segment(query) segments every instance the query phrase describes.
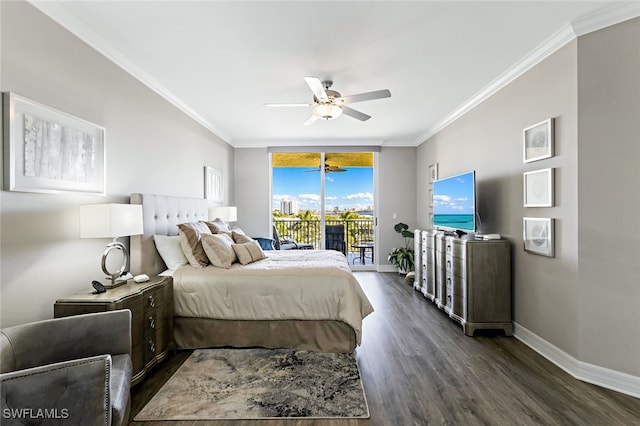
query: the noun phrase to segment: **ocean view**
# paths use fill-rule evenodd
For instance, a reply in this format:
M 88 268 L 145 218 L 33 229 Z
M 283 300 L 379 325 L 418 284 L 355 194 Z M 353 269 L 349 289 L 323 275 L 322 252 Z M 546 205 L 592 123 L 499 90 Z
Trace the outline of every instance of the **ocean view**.
M 451 228 L 465 230 L 474 230 L 474 214 L 434 214 L 433 218 L 433 222 L 434 226 L 437 226 Z

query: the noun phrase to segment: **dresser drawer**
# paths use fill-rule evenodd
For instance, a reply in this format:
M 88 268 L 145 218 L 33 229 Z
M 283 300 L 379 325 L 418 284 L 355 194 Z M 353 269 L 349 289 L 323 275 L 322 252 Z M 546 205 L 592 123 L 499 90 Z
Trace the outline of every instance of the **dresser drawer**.
M 462 297 L 466 297 L 466 289 L 465 280 L 459 276 L 454 274 L 447 274 L 447 284 L 450 288 L 450 293 Z
M 145 331 L 143 325 L 143 314 L 144 316 L 143 308 L 137 299 L 123 303 L 122 308 L 131 310 L 131 330 L 132 346 L 142 341 Z
M 451 298 L 452 302 L 451 307 L 450 316 L 455 318 L 456 320 L 461 321 L 466 317 L 466 299 L 460 296 L 453 294 Z
M 144 310 L 147 311 L 153 310 L 160 304 L 164 303 L 164 296 L 161 288 L 158 288 L 145 292 L 143 296 L 143 302 Z
M 445 254 L 453 256 L 459 258 L 465 258 L 465 246 L 459 241 L 448 238 L 446 241 L 445 248 Z

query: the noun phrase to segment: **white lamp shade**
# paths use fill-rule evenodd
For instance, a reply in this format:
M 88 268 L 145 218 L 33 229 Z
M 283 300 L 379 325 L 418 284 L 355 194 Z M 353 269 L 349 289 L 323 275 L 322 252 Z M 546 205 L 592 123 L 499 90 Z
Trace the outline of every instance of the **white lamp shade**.
M 319 103 L 314 106 L 312 110 L 313 114 L 319 117 L 327 120 L 336 118 L 342 114 L 342 109 L 340 106 L 328 103 Z
M 143 233 L 143 218 L 141 205 L 119 204 L 93 204 L 93 205 L 80 205 L 80 238 L 114 238 L 133 235 L 138 235 Z
M 214 219 L 218 218 L 222 220 L 222 221 L 226 223 L 233 222 L 237 221 L 237 207 L 233 206 L 222 206 L 220 207 L 214 207 L 209 210 L 209 218 Z

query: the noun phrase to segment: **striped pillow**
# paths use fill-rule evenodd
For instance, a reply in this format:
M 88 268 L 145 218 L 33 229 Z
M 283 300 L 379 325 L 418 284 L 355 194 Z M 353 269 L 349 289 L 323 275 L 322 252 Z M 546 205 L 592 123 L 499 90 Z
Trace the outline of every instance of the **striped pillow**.
M 230 236 L 224 233 L 219 234 L 202 235 L 202 245 L 207 256 L 212 265 L 216 267 L 226 268 L 230 268 L 233 263 L 237 261 L 237 257 L 233 248 L 232 249 L 233 241 Z
M 211 234 L 211 232 L 204 222 L 194 222 L 192 223 L 185 223 L 177 225 L 179 229 L 180 243 L 182 249 L 190 265 L 196 268 L 202 268 L 208 265 L 209 261 L 201 243 L 201 235 Z
M 265 254 L 257 241 L 252 241 L 245 243 L 232 245 L 234 251 L 237 257 L 239 262 L 244 265 L 266 258 Z

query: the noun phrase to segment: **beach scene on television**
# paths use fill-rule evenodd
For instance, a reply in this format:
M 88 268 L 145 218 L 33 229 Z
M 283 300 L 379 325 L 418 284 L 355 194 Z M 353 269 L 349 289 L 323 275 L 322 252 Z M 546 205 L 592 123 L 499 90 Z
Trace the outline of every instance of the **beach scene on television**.
M 475 231 L 475 177 L 474 172 L 467 173 L 436 181 L 433 188 L 433 226 L 440 228 L 469 231 Z

